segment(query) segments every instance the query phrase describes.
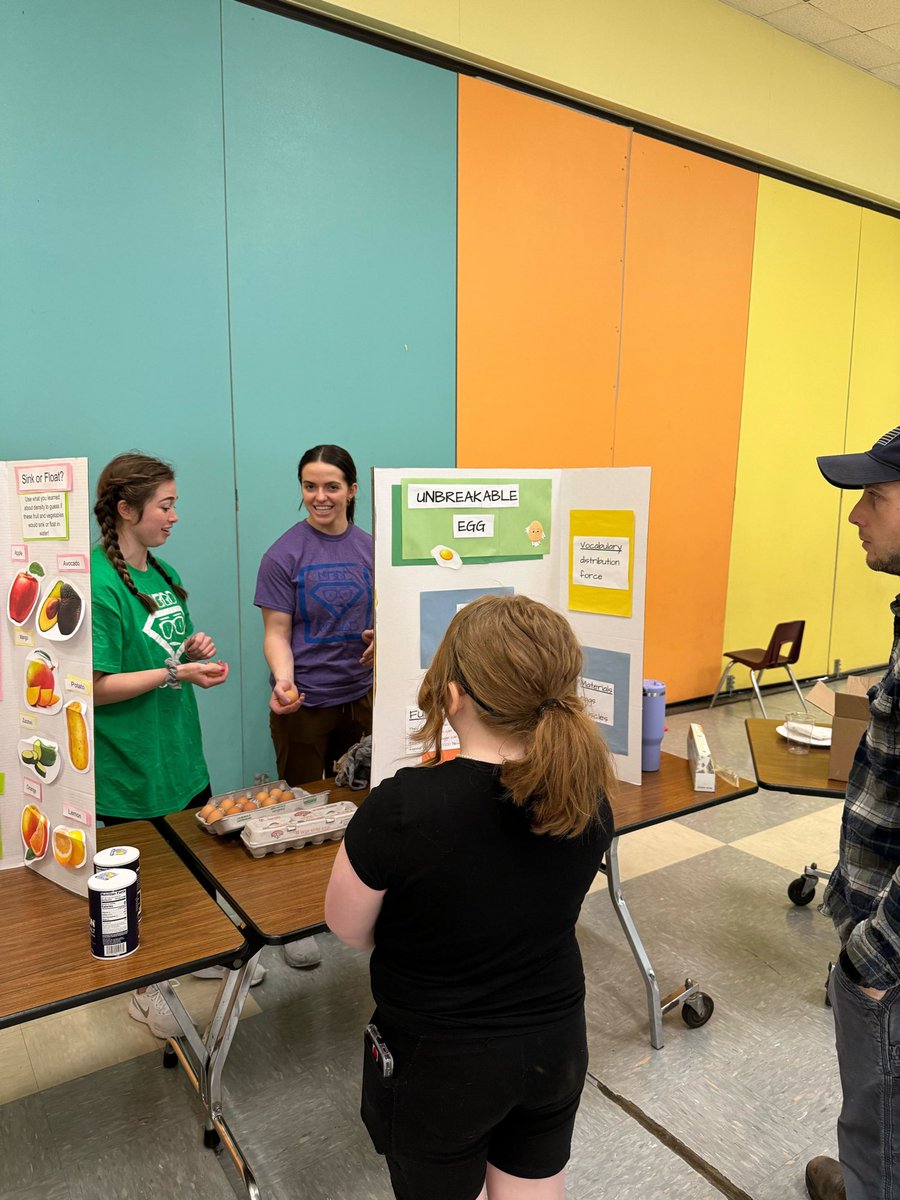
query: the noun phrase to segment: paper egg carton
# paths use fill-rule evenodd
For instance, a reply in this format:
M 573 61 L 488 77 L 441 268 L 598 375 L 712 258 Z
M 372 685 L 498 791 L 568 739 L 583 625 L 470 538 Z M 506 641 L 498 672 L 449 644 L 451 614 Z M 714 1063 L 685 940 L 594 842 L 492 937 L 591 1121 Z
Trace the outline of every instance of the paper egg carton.
M 258 815 L 245 824 L 241 832 L 241 839 L 248 852 L 255 858 L 311 844 L 319 844 L 328 840 L 340 840 L 356 809 L 356 805 L 347 800 L 286 813 L 262 816 Z
M 290 790 L 293 794 L 293 799 L 265 807 L 228 815 L 223 817 L 218 821 L 210 824 L 197 815 L 197 823 L 207 833 L 221 836 L 238 830 L 250 820 L 264 814 L 281 814 L 326 803 L 328 792 L 312 794 L 299 787 L 290 788 L 286 781 L 276 781 L 261 788 L 257 786 L 239 789 L 213 797 L 209 803 L 216 804 L 220 801 L 230 798 L 234 800 L 245 795 L 252 795 L 261 790 L 269 791 L 277 786 L 282 790 Z

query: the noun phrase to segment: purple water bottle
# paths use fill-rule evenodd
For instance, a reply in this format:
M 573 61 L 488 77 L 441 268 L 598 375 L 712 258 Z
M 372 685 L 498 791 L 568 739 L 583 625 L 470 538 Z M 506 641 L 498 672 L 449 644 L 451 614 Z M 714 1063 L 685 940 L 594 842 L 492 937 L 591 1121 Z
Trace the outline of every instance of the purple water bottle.
M 660 770 L 660 760 L 661 744 L 665 728 L 665 709 L 666 685 L 659 680 L 645 679 L 643 683 L 642 757 L 642 771 L 648 772 Z

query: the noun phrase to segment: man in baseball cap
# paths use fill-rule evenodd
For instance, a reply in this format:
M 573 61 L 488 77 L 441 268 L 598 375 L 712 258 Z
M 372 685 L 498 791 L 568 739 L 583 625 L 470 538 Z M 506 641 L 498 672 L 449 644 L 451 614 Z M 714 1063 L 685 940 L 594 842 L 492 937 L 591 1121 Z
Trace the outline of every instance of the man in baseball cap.
M 839 488 L 852 489 L 864 488 L 868 485 L 900 480 L 900 425 L 887 433 L 875 443 L 870 450 L 860 453 L 817 457 L 817 462 L 822 473 L 828 481 Z
M 900 881 L 900 595 L 893 601 L 894 637 L 888 670 L 880 683 L 869 691 L 870 721 L 855 756 L 848 783 L 838 859 L 825 893 L 823 909 L 831 915 L 843 946 L 829 983 L 843 1096 L 838 1128 L 839 1162 L 823 1156 L 812 1159 L 806 1167 L 806 1187 L 813 1200 L 862 1200 L 900 1196 Z M 900 429 L 890 430 L 867 452 L 818 457 L 818 465 L 826 480 L 839 488 L 863 490 L 848 519 L 857 528 L 869 569 L 900 576 Z

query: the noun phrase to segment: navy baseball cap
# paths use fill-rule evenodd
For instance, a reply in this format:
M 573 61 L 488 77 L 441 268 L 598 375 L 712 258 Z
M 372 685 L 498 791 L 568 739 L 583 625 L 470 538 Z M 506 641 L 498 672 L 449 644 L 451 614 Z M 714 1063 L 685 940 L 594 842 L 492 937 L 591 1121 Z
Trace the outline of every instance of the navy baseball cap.
M 867 486 L 882 483 L 900 481 L 900 425 L 887 433 L 875 443 L 870 450 L 860 453 L 817 457 L 819 469 L 827 481 L 837 487 L 845 489 L 861 489 Z

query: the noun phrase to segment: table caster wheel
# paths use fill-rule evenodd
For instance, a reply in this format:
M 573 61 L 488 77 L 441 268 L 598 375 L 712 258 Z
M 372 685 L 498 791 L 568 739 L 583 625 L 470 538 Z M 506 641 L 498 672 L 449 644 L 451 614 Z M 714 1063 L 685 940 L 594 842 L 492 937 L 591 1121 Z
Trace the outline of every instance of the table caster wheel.
M 178 1057 L 174 1050 L 168 1045 L 165 1046 L 163 1054 L 163 1067 L 167 1069 L 172 1069 L 176 1067 L 178 1063 Z
M 214 1128 L 204 1128 L 203 1142 L 205 1147 L 211 1149 L 217 1149 L 220 1144 L 220 1136 L 218 1131 Z
M 787 893 L 789 898 L 796 906 L 804 906 L 810 903 L 815 896 L 816 886 L 814 881 L 810 881 L 807 877 L 802 876 L 792 881 L 788 886 Z
M 691 1028 L 698 1028 L 707 1023 L 714 1011 L 714 1003 L 712 997 L 700 991 L 694 996 L 682 1003 L 681 1010 L 682 1019 Z

